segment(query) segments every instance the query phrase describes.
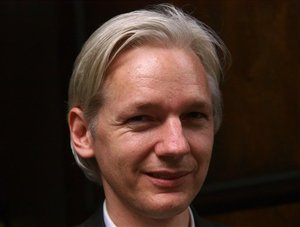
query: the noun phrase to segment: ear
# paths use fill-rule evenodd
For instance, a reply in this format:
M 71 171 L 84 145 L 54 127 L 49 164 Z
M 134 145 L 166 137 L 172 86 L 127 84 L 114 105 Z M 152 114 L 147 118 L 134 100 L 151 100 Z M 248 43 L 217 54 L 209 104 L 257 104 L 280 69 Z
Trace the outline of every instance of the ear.
M 88 128 L 88 124 L 84 117 L 84 115 L 81 109 L 77 107 L 73 107 L 69 112 L 68 118 L 70 134 L 72 145 L 78 155 L 83 158 L 90 158 L 94 156 L 94 152 L 92 148 L 92 144 L 93 140 L 90 132 Z

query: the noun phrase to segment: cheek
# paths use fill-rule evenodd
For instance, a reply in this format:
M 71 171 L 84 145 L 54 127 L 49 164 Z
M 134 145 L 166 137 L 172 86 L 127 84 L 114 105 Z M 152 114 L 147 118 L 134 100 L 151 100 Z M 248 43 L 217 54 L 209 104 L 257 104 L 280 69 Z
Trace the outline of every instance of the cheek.
M 210 161 L 212 153 L 213 145 L 214 138 L 213 135 L 207 134 L 208 135 L 204 135 L 198 136 L 200 135 L 194 135 L 190 137 L 190 142 L 191 150 L 194 156 L 197 160 L 199 164 L 204 165 L 202 164 L 206 164 L 208 165 Z
M 210 163 L 212 153 L 213 143 L 213 138 L 200 138 L 198 137 L 195 142 L 194 145 L 195 146 L 192 150 L 193 155 L 197 163 L 198 168 L 197 173 L 197 178 L 199 179 L 199 183 L 203 184 L 207 175 Z
M 101 169 L 111 169 L 113 168 L 120 170 L 128 172 L 129 171 L 135 171 L 142 162 L 144 160 L 151 150 L 150 140 L 144 136 L 130 134 L 126 134 L 113 136 L 99 135 L 101 139 L 98 140 L 97 147 L 96 158 L 99 165 Z

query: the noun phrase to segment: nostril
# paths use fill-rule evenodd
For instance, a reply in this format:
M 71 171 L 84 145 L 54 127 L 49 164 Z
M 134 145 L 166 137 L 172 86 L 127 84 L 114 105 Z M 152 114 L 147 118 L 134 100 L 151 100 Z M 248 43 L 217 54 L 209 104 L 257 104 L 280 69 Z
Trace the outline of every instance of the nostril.
M 155 151 L 158 156 L 166 156 L 175 158 L 181 156 L 182 156 L 190 152 L 190 147 L 186 139 L 182 139 L 182 141 L 176 140 L 178 141 L 172 141 L 164 140 L 157 144 L 155 148 Z

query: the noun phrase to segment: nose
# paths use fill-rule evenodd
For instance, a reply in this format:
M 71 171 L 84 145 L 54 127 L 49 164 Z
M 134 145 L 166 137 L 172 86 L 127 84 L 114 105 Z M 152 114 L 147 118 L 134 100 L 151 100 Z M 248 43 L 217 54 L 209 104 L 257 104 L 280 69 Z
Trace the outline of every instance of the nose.
M 176 158 L 181 157 L 185 155 L 190 152 L 190 147 L 186 137 L 185 138 L 184 132 L 180 118 L 172 117 L 174 118 L 167 119 L 161 127 L 162 127 L 159 136 L 158 134 L 159 140 L 160 141 L 156 144 L 155 151 L 156 155 L 160 157 L 165 157 Z

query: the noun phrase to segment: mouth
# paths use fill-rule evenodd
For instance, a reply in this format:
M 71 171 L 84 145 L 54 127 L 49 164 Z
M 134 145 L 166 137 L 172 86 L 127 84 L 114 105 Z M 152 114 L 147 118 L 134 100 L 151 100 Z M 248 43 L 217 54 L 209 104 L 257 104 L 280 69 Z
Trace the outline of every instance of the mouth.
M 148 177 L 153 185 L 154 185 L 158 187 L 168 188 L 172 188 L 177 187 L 184 184 L 185 183 L 187 178 L 191 173 L 191 171 L 175 171 L 164 170 L 160 171 L 153 171 L 145 173 Z
M 171 180 L 179 178 L 184 176 L 188 174 L 190 172 L 185 171 L 179 172 L 161 171 L 157 171 L 155 172 L 151 172 L 146 174 L 154 178 L 169 180 Z

